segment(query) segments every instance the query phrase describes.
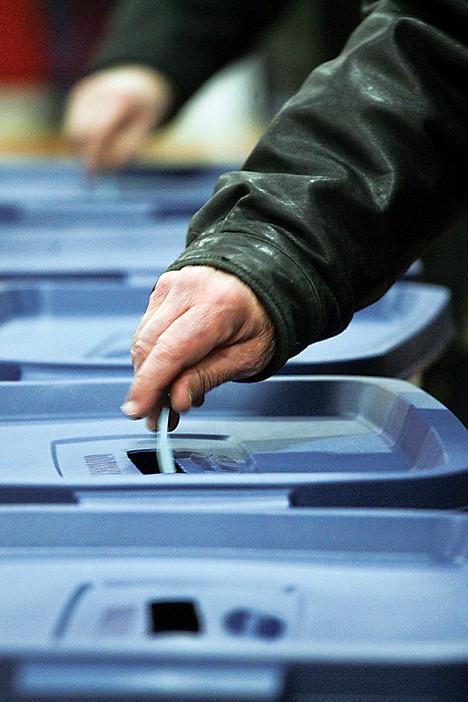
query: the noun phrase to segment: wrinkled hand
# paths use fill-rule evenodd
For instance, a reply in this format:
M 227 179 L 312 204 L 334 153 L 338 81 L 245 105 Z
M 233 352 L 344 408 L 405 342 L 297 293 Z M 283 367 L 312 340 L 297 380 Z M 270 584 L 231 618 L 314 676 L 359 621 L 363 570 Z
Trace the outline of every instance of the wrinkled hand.
M 138 151 L 153 128 L 161 123 L 168 112 L 172 103 L 172 92 L 169 82 L 160 74 L 153 69 L 142 66 L 123 66 L 100 71 L 79 81 L 71 90 L 66 106 L 63 130 L 65 137 L 81 158 L 87 171 L 94 172 L 116 169 L 122 166 Z
M 206 392 L 228 380 L 240 380 L 256 374 L 267 366 L 274 353 L 274 329 L 269 317 L 251 289 L 235 276 L 204 266 L 188 266 L 178 271 L 165 272 L 160 278 L 150 298 L 148 307 L 135 333 L 132 348 L 132 357 L 135 373 L 134 380 L 122 410 L 133 418 L 147 417 L 147 426 L 155 430 L 160 411 L 169 393 L 173 415 L 170 428 L 177 426 L 179 414 L 202 404 Z

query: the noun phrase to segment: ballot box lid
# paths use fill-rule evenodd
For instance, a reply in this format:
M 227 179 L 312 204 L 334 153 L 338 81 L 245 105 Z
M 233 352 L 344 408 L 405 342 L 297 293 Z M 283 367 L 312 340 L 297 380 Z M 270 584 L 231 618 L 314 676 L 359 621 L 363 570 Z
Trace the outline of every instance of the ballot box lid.
M 466 505 L 466 476 L 468 449 L 468 431 L 448 409 L 424 391 L 403 380 L 353 376 L 275 377 L 255 384 L 227 383 L 207 394 L 204 405 L 182 416 L 178 428 L 169 435 L 178 472 L 169 474 L 160 471 L 155 435 L 147 430 L 143 420 L 130 421 L 118 410 L 128 391 L 129 379 L 0 382 L 0 500 L 4 503 L 31 502 L 79 502 L 100 494 L 109 500 L 140 501 L 200 500 L 201 507 L 216 503 L 228 509 L 243 509 L 246 504 L 277 504 L 283 507 L 293 503 L 300 507 L 325 505 L 454 508 Z
M 163 241 L 160 249 L 156 244 L 157 233 L 153 233 L 153 274 L 147 276 L 116 280 L 34 281 L 11 281 L 0 284 L 0 380 L 19 378 L 26 380 L 65 377 L 106 376 L 132 372 L 129 350 L 134 331 L 147 306 L 148 298 L 157 276 L 158 257 L 160 264 L 177 255 L 175 241 Z M 314 343 L 280 369 L 280 375 L 336 374 L 388 376 L 407 378 L 429 366 L 449 343 L 452 333 L 449 293 L 445 287 L 404 281 L 396 283 L 378 302 L 356 313 L 346 330 L 331 339 Z M 117 253 L 110 251 L 109 262 Z

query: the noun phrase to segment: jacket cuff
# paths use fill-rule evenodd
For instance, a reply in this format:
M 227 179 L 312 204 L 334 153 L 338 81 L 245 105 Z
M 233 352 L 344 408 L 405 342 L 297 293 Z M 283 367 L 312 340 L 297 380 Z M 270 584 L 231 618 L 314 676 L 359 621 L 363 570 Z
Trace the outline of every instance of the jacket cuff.
M 275 355 L 265 370 L 246 380 L 250 382 L 262 380 L 274 374 L 285 364 L 287 360 L 298 353 L 314 339 L 318 338 L 323 325 L 323 317 L 320 300 L 310 280 L 306 280 L 303 271 L 286 255 L 279 249 L 273 249 L 261 239 L 253 235 L 239 232 L 217 232 L 193 241 L 187 248 L 171 265 L 167 270 L 179 270 L 186 266 L 209 266 L 218 270 L 235 275 L 250 287 L 263 306 L 270 318 L 275 330 Z M 305 297 L 309 301 L 305 305 Z

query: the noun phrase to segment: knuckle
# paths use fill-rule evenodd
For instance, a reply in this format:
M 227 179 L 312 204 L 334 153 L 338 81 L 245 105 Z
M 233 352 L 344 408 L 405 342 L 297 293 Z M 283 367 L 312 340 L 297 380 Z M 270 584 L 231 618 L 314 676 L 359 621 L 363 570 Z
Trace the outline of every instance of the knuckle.
M 130 351 L 131 358 L 133 362 L 140 362 L 145 359 L 148 355 L 150 351 L 150 345 L 140 337 L 133 340 Z
M 157 347 L 156 345 L 157 359 L 158 363 L 164 366 L 175 365 L 179 359 L 180 355 L 178 348 L 178 345 L 165 336 L 163 336 L 158 339 Z
M 160 304 L 160 302 L 165 295 L 165 293 L 162 286 L 158 286 L 153 289 L 149 296 L 148 303 L 148 310 L 154 311 L 156 307 Z
M 202 398 L 210 391 L 222 383 L 224 379 L 210 372 L 209 367 L 203 366 L 195 366 L 193 370 L 196 378 L 194 391 L 194 397 L 198 398 Z
M 230 279 L 223 281 L 223 284 L 213 288 L 211 304 L 222 313 L 228 312 L 232 314 L 234 312 L 237 314 L 247 308 L 248 301 L 248 289 L 233 277 Z
M 157 306 L 164 297 L 166 297 L 169 291 L 172 286 L 174 278 L 173 272 L 166 272 L 161 275 L 158 279 L 154 288 L 150 294 L 149 299 L 149 307 L 153 307 Z

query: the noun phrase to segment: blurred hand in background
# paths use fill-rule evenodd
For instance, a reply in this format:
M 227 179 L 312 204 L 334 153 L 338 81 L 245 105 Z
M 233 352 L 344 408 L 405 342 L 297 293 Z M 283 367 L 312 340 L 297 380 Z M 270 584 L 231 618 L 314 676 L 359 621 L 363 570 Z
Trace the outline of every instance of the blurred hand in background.
M 147 66 L 129 65 L 99 71 L 80 80 L 72 89 L 67 101 L 64 122 L 64 135 L 82 161 L 87 171 L 91 173 L 118 169 L 125 165 L 139 150 L 150 135 L 151 131 L 162 123 L 171 108 L 173 97 L 170 83 L 162 74 Z

